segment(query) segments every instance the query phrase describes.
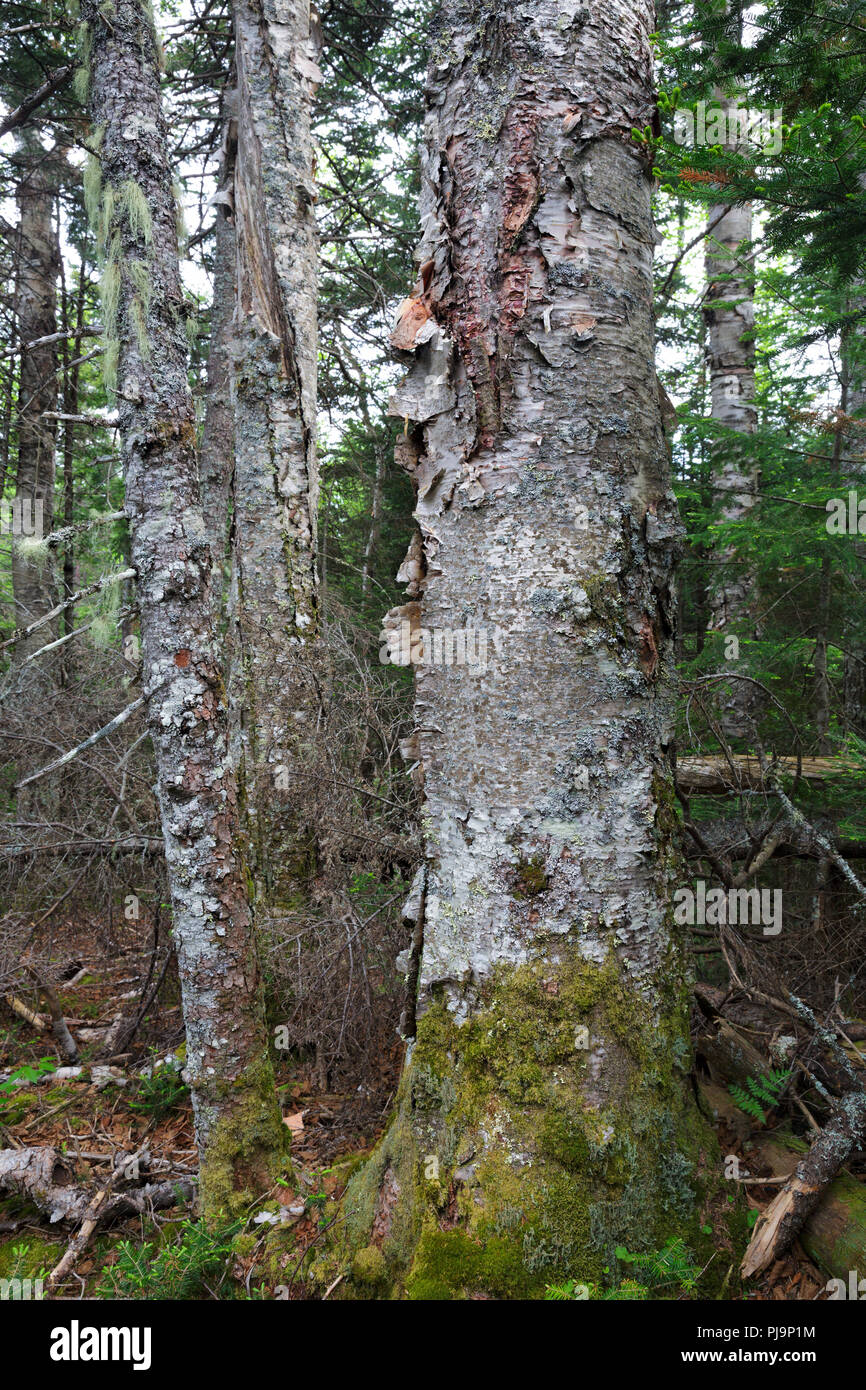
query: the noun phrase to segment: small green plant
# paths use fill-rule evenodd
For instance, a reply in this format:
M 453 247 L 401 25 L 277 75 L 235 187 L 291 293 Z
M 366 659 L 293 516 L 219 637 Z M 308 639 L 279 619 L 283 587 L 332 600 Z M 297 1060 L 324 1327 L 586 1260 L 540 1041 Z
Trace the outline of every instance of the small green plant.
M 160 1249 L 150 1241 L 138 1246 L 130 1241 L 120 1241 L 117 1263 L 108 1270 L 97 1291 L 99 1297 L 106 1299 L 181 1300 L 216 1296 L 220 1285 L 226 1276 L 233 1253 L 231 1242 L 243 1223 L 236 1223 L 219 1231 L 209 1231 L 202 1222 L 187 1219 L 181 1224 L 179 1236 L 175 1236 Z
M 129 1103 L 132 1110 L 151 1118 L 156 1122 L 183 1103 L 188 1094 L 188 1087 L 181 1077 L 179 1069 L 169 1064 L 158 1067 L 153 1066 L 149 1075 L 140 1077 L 135 1097 Z
M 49 1271 L 44 1265 L 35 1266 L 34 1254 L 29 1244 L 21 1243 L 11 1247 L 11 1260 L 9 1264 L 7 1277 L 11 1279 L 19 1279 L 44 1280 L 48 1277 Z
M 755 1077 L 750 1076 L 746 1078 L 746 1089 L 731 1083 L 728 1089 L 737 1106 L 747 1114 L 762 1124 L 766 1123 L 767 1117 L 764 1107 L 769 1110 L 774 1108 L 778 1103 L 791 1075 L 791 1070 L 773 1069 L 768 1073 Z
M 570 1279 L 562 1284 L 549 1284 L 545 1286 L 545 1301 L 566 1301 L 582 1299 L 584 1295 L 584 1291 L 588 1286 L 579 1284 L 576 1280 Z
M 699 1270 L 681 1237 L 671 1237 L 661 1250 L 644 1254 L 630 1253 L 625 1246 L 616 1246 L 615 1255 L 621 1263 L 634 1267 L 634 1277 L 628 1277 L 612 1288 L 604 1289 L 594 1282 L 583 1284 L 571 1278 L 561 1284 L 546 1285 L 545 1300 L 552 1301 L 596 1300 L 601 1301 L 642 1301 L 649 1297 L 650 1290 L 668 1286 L 678 1287 L 683 1292 L 694 1292 L 699 1275 Z
M 19 1093 L 19 1087 L 13 1083 L 19 1081 L 36 1082 L 41 1076 L 54 1071 L 57 1065 L 55 1059 L 47 1057 L 42 1057 L 34 1064 L 23 1064 L 12 1070 L 4 1081 L 0 1085 L 0 1120 L 2 1120 Z
M 570 1278 L 563 1284 L 547 1285 L 545 1289 L 545 1301 L 644 1301 L 648 1295 L 648 1288 L 635 1280 L 625 1279 L 615 1288 L 602 1290 L 597 1283 L 582 1284 Z
M 656 1288 L 666 1285 L 675 1285 L 685 1292 L 694 1291 L 699 1272 L 691 1254 L 680 1237 L 671 1237 L 660 1251 L 643 1254 L 632 1254 L 623 1246 L 616 1247 L 615 1254 L 620 1261 L 634 1267 L 637 1278 L 641 1285 Z

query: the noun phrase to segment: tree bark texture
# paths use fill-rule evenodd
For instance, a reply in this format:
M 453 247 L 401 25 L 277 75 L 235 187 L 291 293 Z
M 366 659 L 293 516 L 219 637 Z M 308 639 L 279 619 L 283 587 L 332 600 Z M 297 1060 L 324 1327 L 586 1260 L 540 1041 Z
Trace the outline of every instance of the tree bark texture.
M 308 0 L 234 0 L 234 18 L 238 88 L 232 200 L 236 257 L 236 297 L 231 346 L 234 427 L 232 612 L 235 644 L 232 690 L 242 708 L 241 742 L 244 800 L 250 836 L 251 864 L 260 897 L 272 903 L 291 874 L 299 828 L 292 793 L 298 793 L 297 772 L 314 722 L 309 684 L 300 667 L 317 633 L 316 542 L 317 481 L 315 415 L 317 333 L 315 192 L 310 116 L 315 85 L 321 76 L 315 62 Z
M 653 1250 L 675 1233 L 700 1244 L 701 1168 L 713 1144 L 689 1094 L 684 965 L 672 928 L 673 814 L 665 751 L 671 727 L 667 684 L 672 654 L 672 566 L 681 531 L 670 483 L 653 357 L 651 173 L 630 133 L 650 121 L 653 103 L 650 4 L 605 0 L 591 10 L 571 0 L 473 4 L 444 0 L 434 28 L 429 78 L 418 286 L 401 310 L 393 342 L 415 356 L 391 408 L 406 424 L 397 455 L 415 476 L 419 533 L 403 566 L 411 602 L 385 620 L 391 650 L 407 630 L 417 643 L 415 739 L 426 792 L 427 871 L 415 1041 L 411 1042 L 393 1126 L 345 1200 L 356 1290 L 389 1283 L 417 1298 L 540 1296 L 559 1277 L 603 1282 L 616 1245 Z M 446 660 L 471 630 L 476 661 Z
M 85 0 L 81 11 L 90 31 L 92 110 L 101 168 L 101 213 L 104 245 L 103 298 L 107 337 L 116 341 L 118 408 L 131 545 L 140 602 L 144 690 L 157 765 L 157 784 L 173 910 L 173 933 L 182 985 L 187 1054 L 201 1167 L 200 1198 L 208 1216 L 234 1207 L 272 1183 L 282 1155 L 283 1135 L 267 1050 L 252 920 L 242 856 L 236 780 L 228 756 L 228 721 L 216 632 L 218 609 L 212 582 L 212 560 L 200 504 L 194 414 L 188 381 L 183 299 L 178 262 L 175 206 L 160 99 L 157 42 L 150 10 L 137 0 L 116 0 L 107 19 L 92 0 Z
M 206 407 L 202 433 L 199 465 L 203 514 L 217 572 L 228 569 L 230 552 L 231 488 L 234 465 L 234 421 L 232 403 L 232 350 L 236 302 L 237 256 L 233 206 L 233 185 L 237 128 L 235 113 L 237 94 L 235 82 L 231 80 L 223 96 L 223 157 L 216 203 L 213 262 L 213 285 L 206 387 Z

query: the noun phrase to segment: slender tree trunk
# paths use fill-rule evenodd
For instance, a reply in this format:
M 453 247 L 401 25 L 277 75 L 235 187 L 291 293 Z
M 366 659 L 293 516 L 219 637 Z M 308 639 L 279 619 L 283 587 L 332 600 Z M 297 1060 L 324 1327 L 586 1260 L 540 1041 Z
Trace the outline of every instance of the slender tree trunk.
M 854 326 L 844 335 L 842 347 L 843 384 L 841 406 L 845 424 L 837 437 L 842 451 L 843 475 L 850 487 L 862 493 L 866 479 L 866 295 L 859 288 L 848 300 L 848 312 L 855 316 Z M 846 726 L 862 737 L 866 737 L 866 641 L 861 614 L 858 621 L 846 624 L 844 670 L 844 710 Z
M 218 194 L 214 242 L 213 290 L 206 390 L 206 406 L 200 453 L 200 468 L 203 511 L 217 573 L 228 563 L 230 538 L 230 502 L 234 464 L 234 431 L 232 401 L 232 350 L 236 304 L 237 250 L 234 226 L 233 187 L 237 127 L 234 110 L 237 95 L 233 75 L 223 96 L 223 157 Z
M 361 597 L 365 601 L 369 594 L 375 557 L 380 538 L 385 470 L 385 449 L 380 441 L 374 439 L 375 464 L 368 535 L 365 547 L 362 570 Z
M 816 752 L 820 756 L 829 755 L 834 750 L 829 736 L 831 713 L 831 691 L 828 672 L 828 637 L 830 614 L 830 599 L 832 572 L 829 558 L 825 556 L 822 561 L 818 603 L 816 640 L 814 660 L 814 705 L 817 740 Z
M 103 280 L 107 337 L 117 343 L 118 406 L 132 556 L 139 584 L 144 688 L 157 763 L 157 784 L 171 893 L 200 1167 L 200 1201 L 209 1218 L 247 1201 L 272 1183 L 281 1160 L 283 1134 L 268 1055 L 251 914 L 241 853 L 236 781 L 229 762 L 227 710 L 215 632 L 218 612 L 212 581 L 212 561 L 200 503 L 193 405 L 188 382 L 183 300 L 176 243 L 176 212 L 167 153 L 167 132 L 160 101 L 157 42 L 150 10 L 137 0 L 115 0 L 108 18 L 93 0 L 83 0 L 82 14 L 90 30 L 93 119 L 99 141 L 106 235 Z
M 67 416 L 78 415 L 80 360 L 82 348 L 87 279 L 86 261 L 82 256 L 75 302 L 75 335 L 71 342 L 71 363 L 69 340 L 64 338 L 61 345 L 63 360 L 63 411 Z M 75 421 L 67 418 L 63 427 L 63 522 L 65 528 L 72 527 L 74 520 L 75 492 L 74 464 L 75 458 Z M 75 538 L 70 534 L 63 547 L 63 595 L 66 600 L 75 592 Z M 75 606 L 71 605 L 63 611 L 63 635 L 71 634 L 75 625 Z M 64 281 L 64 327 L 69 328 L 69 301 Z M 70 652 L 65 658 L 67 668 L 72 657 Z
M 707 297 L 704 312 L 707 331 L 707 355 L 712 417 L 728 433 L 714 446 L 713 469 L 720 519 L 727 524 L 746 520 L 756 503 L 756 474 L 747 457 L 748 443 L 740 444 L 734 435 L 751 436 L 756 429 L 754 325 L 754 278 L 752 270 L 752 208 L 748 203 L 725 209 L 724 205 L 709 208 L 706 259 Z M 737 657 L 726 656 L 734 673 L 749 674 L 747 653 L 738 647 L 755 637 L 753 578 L 737 560 L 731 545 L 722 545 L 713 556 L 712 581 L 709 588 L 710 630 L 737 638 Z M 748 736 L 759 710 L 753 685 L 735 681 L 722 715 L 722 728 L 729 737 Z M 716 97 L 725 113 L 734 112 L 737 102 Z
M 653 356 L 651 171 L 630 135 L 652 117 L 651 4 L 602 1 L 589 11 L 545 0 L 491 7 L 444 0 L 432 36 L 418 287 L 401 311 L 393 342 L 416 355 L 391 409 L 408 423 L 398 455 L 415 473 L 421 543 L 407 557 L 411 602 L 385 622 L 393 653 L 414 630 L 417 665 L 415 749 L 424 771 L 428 836 L 416 1024 L 391 1128 L 344 1200 L 356 1292 L 396 1285 L 414 1298 L 542 1296 L 545 1284 L 563 1278 L 604 1282 L 617 1243 L 645 1252 L 679 1233 L 697 1254 L 703 1244 L 698 1213 L 712 1143 L 690 1096 L 684 965 L 670 910 L 674 822 L 665 751 L 671 732 L 667 685 L 672 653 L 671 566 L 681 531 L 670 483 Z
M 298 824 L 295 800 L 304 753 L 314 725 L 311 695 L 299 662 L 314 645 L 317 633 L 316 542 L 317 477 L 315 428 L 316 358 L 316 240 L 310 111 L 316 78 L 308 0 L 233 0 L 238 91 L 233 206 L 237 259 L 236 305 L 232 341 L 234 433 L 232 583 L 235 653 L 232 688 L 243 711 L 241 735 L 243 785 L 254 876 L 261 901 L 276 905 L 306 853 L 304 827 Z
M 22 350 L 17 409 L 18 450 L 15 509 L 13 516 L 12 578 L 16 625 L 25 626 L 52 609 L 58 602 L 51 554 L 32 552 L 26 540 L 47 536 L 53 528 L 56 424 L 42 415 L 58 409 L 57 344 Z M 57 283 L 60 259 L 53 213 L 57 192 L 48 155 L 28 131 L 20 139 L 21 167 L 18 191 L 20 271 L 18 285 L 19 332 L 23 344 L 57 333 Z M 25 658 L 49 640 L 44 629 L 20 642 L 15 656 L 27 671 L 27 688 L 43 679 L 46 667 L 38 662 L 24 667 Z

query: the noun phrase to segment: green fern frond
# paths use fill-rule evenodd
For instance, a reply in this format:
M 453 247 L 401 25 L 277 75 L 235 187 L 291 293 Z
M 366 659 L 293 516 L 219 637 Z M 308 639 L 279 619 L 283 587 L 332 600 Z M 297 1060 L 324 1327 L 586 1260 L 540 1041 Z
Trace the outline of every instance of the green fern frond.
M 747 1089 L 731 1083 L 728 1088 L 731 1095 L 738 1107 L 761 1124 L 765 1124 L 767 1117 L 764 1107 L 771 1109 L 777 1105 L 790 1078 L 791 1070 L 771 1069 L 770 1073 L 762 1074 L 757 1077 L 750 1076 L 746 1078 Z

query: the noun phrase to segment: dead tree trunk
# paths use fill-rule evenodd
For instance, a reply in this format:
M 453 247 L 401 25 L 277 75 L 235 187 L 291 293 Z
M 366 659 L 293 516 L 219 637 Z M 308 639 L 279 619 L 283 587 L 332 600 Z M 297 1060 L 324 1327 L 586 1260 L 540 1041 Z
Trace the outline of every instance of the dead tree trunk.
M 651 171 L 630 134 L 652 115 L 651 5 L 601 2 L 593 11 L 548 0 L 484 8 L 444 0 L 432 36 L 418 287 L 402 307 L 393 343 L 416 356 L 391 408 L 407 425 L 398 454 L 415 476 L 420 537 L 404 565 L 412 600 L 385 624 L 392 656 L 417 663 L 416 751 L 425 779 L 428 864 L 415 1039 L 409 1051 L 395 1121 L 344 1202 L 357 1290 L 388 1281 L 418 1298 L 538 1296 L 557 1277 L 604 1281 L 616 1245 L 654 1250 L 676 1233 L 700 1251 L 699 1170 L 713 1143 L 689 1093 L 684 968 L 670 912 L 673 817 L 664 750 L 671 732 L 665 682 L 672 655 L 671 578 L 680 527 L 670 485 L 653 356 Z
M 51 610 L 58 601 L 51 553 L 34 550 L 30 543 L 48 535 L 52 528 L 54 507 L 56 422 L 42 415 L 58 410 L 57 342 L 29 348 L 25 345 L 57 333 L 57 282 L 59 271 L 59 252 L 53 216 L 57 191 L 48 154 L 30 132 L 23 133 L 20 143 L 21 164 L 18 191 L 19 227 L 19 270 L 17 298 L 22 351 L 17 408 L 18 453 L 15 500 L 12 515 L 13 544 L 11 565 L 16 627 L 27 626 Z M 41 662 L 24 665 L 26 658 L 48 640 L 44 631 L 21 641 L 15 654 L 30 687 L 41 680 L 45 669 Z
M 119 418 L 132 558 L 139 586 L 144 687 L 157 763 L 157 784 L 171 893 L 201 1174 L 202 1209 L 210 1217 L 243 1203 L 272 1183 L 282 1157 L 283 1132 L 269 1063 L 250 908 L 241 853 L 236 781 L 229 762 L 227 713 L 216 633 L 217 606 L 212 583 L 212 561 L 200 504 L 193 407 L 188 382 L 183 299 L 177 254 L 176 215 L 159 87 L 158 44 L 149 10 L 137 0 L 115 0 L 108 17 L 93 0 L 84 0 L 81 13 L 89 28 L 93 120 L 101 169 L 104 242 L 103 297 L 109 358 L 116 350 Z
M 833 752 L 833 743 L 829 736 L 831 717 L 831 704 L 832 694 L 828 668 L 828 643 L 832 573 L 830 559 L 826 554 L 822 559 L 816 623 L 816 637 L 813 664 L 813 700 L 816 731 L 816 751 L 819 756 L 827 756 Z
M 233 187 L 237 125 L 235 117 L 236 89 L 234 80 L 230 79 L 223 97 L 223 158 L 216 207 L 213 260 L 213 282 L 206 392 L 206 406 L 200 450 L 200 470 L 203 513 L 218 574 L 229 565 L 230 529 L 230 501 L 234 460 L 234 432 L 232 402 L 232 357 L 237 275 L 236 270 L 237 250 L 234 224 Z
M 312 734 L 311 695 L 299 665 L 317 633 L 316 550 L 317 473 L 315 448 L 316 330 L 316 242 L 310 110 L 319 70 L 313 61 L 309 0 L 233 0 L 237 78 L 237 132 L 232 201 L 237 254 L 236 303 L 232 346 L 234 431 L 232 593 L 235 643 L 232 692 L 243 711 L 241 733 L 242 778 L 253 874 L 261 903 L 278 904 L 281 887 L 292 878 L 306 851 L 294 804 L 306 743 Z
M 743 1277 L 754 1277 L 785 1252 L 822 1200 L 828 1187 L 854 1148 L 859 1147 L 866 1129 L 866 1096 L 861 1089 L 843 1096 L 832 1119 L 815 1139 L 809 1152 L 802 1160 L 756 1224 L 753 1236 L 742 1263 Z

